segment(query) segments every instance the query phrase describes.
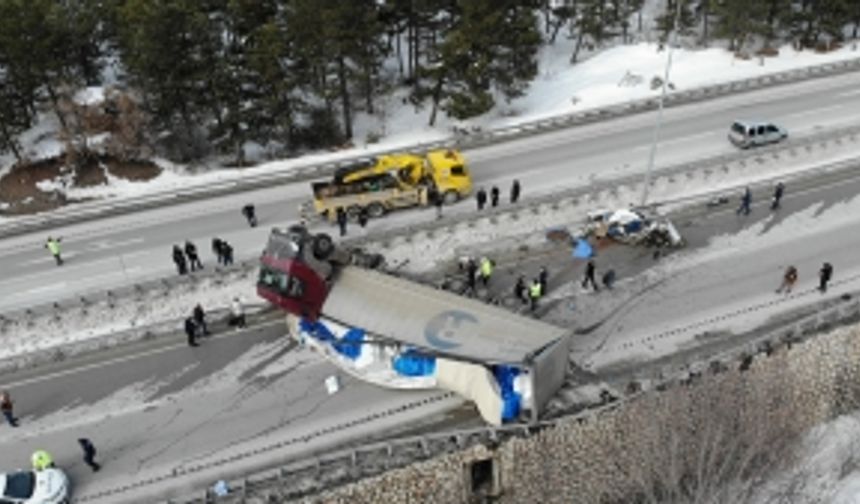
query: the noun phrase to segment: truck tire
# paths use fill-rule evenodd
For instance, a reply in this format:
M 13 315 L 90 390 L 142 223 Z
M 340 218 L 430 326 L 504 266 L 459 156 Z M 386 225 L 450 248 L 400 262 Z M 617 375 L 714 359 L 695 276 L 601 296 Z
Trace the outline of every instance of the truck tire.
M 346 209 L 347 216 L 350 221 L 355 222 L 357 221 L 360 214 L 362 210 L 360 206 L 356 205 L 352 205 Z
M 443 198 L 443 203 L 446 205 L 451 205 L 455 203 L 460 200 L 460 195 L 457 191 L 449 190 L 444 193 Z
M 385 206 L 378 202 L 375 202 L 370 204 L 367 208 L 367 213 L 370 218 L 379 218 L 383 216 L 386 212 Z
M 335 247 L 332 238 L 327 234 L 321 233 L 314 236 L 312 247 L 313 256 L 318 260 L 323 261 L 327 260 L 333 253 Z

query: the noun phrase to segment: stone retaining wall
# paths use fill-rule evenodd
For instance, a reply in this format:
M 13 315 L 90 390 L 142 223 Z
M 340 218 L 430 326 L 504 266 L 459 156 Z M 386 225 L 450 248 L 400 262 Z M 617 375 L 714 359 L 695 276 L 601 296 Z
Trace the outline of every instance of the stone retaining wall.
M 375 503 L 382 502 L 437 503 L 480 502 L 472 490 L 471 464 L 477 460 L 491 459 L 495 478 L 485 489 L 500 503 L 542 502 L 547 503 L 631 502 L 637 499 L 686 501 L 697 492 L 710 497 L 712 502 L 743 502 L 753 490 L 750 481 L 764 478 L 789 463 L 800 436 L 814 426 L 858 407 L 860 395 L 860 324 L 840 329 L 739 362 L 732 370 L 716 367 L 690 383 L 660 392 L 646 393 L 593 416 L 564 419 L 525 438 L 514 438 L 494 448 L 477 446 L 377 476 L 305 499 L 309 503 Z

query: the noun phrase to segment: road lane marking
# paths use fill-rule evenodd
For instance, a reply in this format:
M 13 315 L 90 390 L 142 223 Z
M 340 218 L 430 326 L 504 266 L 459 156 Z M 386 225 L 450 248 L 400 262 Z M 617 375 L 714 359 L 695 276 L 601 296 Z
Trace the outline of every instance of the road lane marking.
M 138 273 L 144 270 L 144 268 L 139 266 L 135 266 L 106 273 L 91 275 L 87 275 L 84 280 L 76 280 L 74 281 L 77 285 L 89 283 L 89 284 L 96 283 L 105 277 L 127 277 L 132 274 Z M 59 287 L 63 288 L 67 287 L 69 282 L 63 281 L 46 286 L 36 287 L 24 290 L 23 293 L 32 293 L 45 292 Z
M 60 289 L 64 289 L 68 286 L 67 282 L 60 282 L 52 284 L 26 290 L 25 293 L 36 293 L 43 292 Z
M 94 243 L 93 246 L 89 247 L 88 250 L 100 250 L 107 249 L 113 247 L 121 247 L 134 244 L 143 243 L 144 239 L 139 237 L 137 238 L 133 238 L 126 240 L 113 241 L 109 239 L 100 240 Z
M 45 252 L 45 254 L 35 259 L 24 261 L 19 264 L 26 265 L 35 265 L 43 263 L 55 263 L 55 259 L 53 257 L 49 252 Z M 77 253 L 71 252 L 69 253 L 61 253 L 61 257 L 65 260 L 69 259 L 78 255 Z
M 855 89 L 838 94 L 838 96 L 842 96 L 846 97 L 851 96 L 860 95 L 860 89 Z
M 845 105 L 843 104 L 820 108 L 819 108 L 788 114 L 782 117 L 783 119 L 788 118 L 801 118 L 818 114 L 831 111 L 840 110 L 845 111 Z
M 711 130 L 691 135 L 663 140 L 658 140 L 658 151 L 665 146 L 677 143 L 683 143 L 691 141 L 692 139 L 713 138 L 721 138 L 723 132 L 719 131 L 715 131 Z M 633 148 L 632 151 L 647 150 L 651 150 L 651 144 L 646 145 L 641 145 Z
M 178 339 L 177 343 L 171 344 L 161 348 L 157 348 L 141 351 L 107 360 L 95 362 L 82 366 L 40 375 L 17 381 L 4 384 L 4 388 L 14 388 L 44 382 L 78 373 L 134 360 L 188 347 L 183 337 Z M 204 341 L 216 340 L 239 335 L 247 331 L 236 331 L 230 330 L 222 333 L 206 337 Z M 284 325 L 284 320 L 276 319 L 249 328 L 250 331 L 267 328 L 276 325 Z M 177 321 L 177 328 L 176 333 L 180 332 L 181 321 Z M 45 352 L 51 352 L 49 347 Z M 199 348 L 206 348 L 205 344 Z M 115 348 L 122 346 L 118 344 Z M 90 354 L 86 352 L 81 355 Z

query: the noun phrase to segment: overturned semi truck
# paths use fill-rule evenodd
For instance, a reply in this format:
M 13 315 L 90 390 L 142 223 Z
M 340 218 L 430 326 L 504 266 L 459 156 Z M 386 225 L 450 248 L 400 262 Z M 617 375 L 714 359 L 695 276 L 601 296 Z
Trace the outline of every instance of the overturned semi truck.
M 526 419 L 535 422 L 563 382 L 567 373 L 570 339 L 569 331 L 487 304 L 383 272 L 384 257 L 338 246 L 325 234 L 312 235 L 302 226 L 294 226 L 285 231 L 274 229 L 263 254 L 257 288 L 259 295 L 286 311 L 289 334 L 315 349 L 345 372 L 379 386 L 403 389 L 441 388 L 453 391 L 474 402 L 483 418 L 493 425 Z

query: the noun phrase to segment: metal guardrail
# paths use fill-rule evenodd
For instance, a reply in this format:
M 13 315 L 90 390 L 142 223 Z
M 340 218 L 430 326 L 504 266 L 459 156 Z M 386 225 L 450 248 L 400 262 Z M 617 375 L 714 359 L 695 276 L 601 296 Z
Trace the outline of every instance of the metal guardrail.
M 243 179 L 190 187 L 186 189 L 162 192 L 116 202 L 83 203 L 37 215 L 17 218 L 11 223 L 0 225 L 0 236 L 14 236 L 111 215 L 119 215 L 150 208 L 199 200 L 222 195 L 331 176 L 338 167 L 373 158 L 377 155 L 406 151 L 420 152 L 447 147 L 471 148 L 504 142 L 513 139 L 644 112 L 656 109 L 658 101 L 655 97 L 621 103 L 598 109 L 592 109 L 490 130 L 397 148 L 380 150 L 372 155 L 361 155 L 325 163 L 295 167 L 279 172 L 249 176 Z M 669 107 L 698 102 L 736 93 L 851 72 L 860 70 L 860 58 L 807 67 L 682 91 L 671 92 L 666 97 L 664 106 Z

